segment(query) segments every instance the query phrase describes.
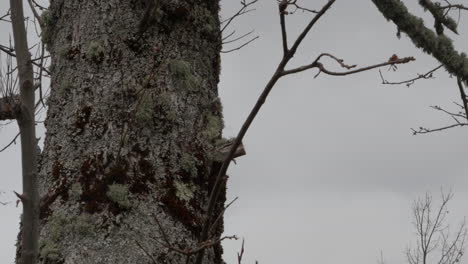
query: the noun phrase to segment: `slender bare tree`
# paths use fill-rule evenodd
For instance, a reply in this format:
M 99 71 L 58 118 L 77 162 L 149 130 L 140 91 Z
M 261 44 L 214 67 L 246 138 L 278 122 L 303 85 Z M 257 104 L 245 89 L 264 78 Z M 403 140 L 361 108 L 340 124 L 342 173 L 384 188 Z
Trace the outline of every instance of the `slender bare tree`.
M 433 203 L 433 198 L 430 194 L 426 194 L 425 197 L 419 199 L 414 202 L 413 210 L 414 226 L 417 235 L 416 246 L 407 248 L 406 253 L 408 264 L 455 264 L 460 262 L 465 250 L 464 244 L 467 236 L 467 230 L 464 219 L 460 224 L 459 227 L 451 232 L 447 217 L 449 213 L 448 204 L 453 197 L 452 193 L 445 194 L 441 191 L 441 203 L 437 207 Z
M 37 143 L 35 129 L 35 91 L 34 84 L 33 67 L 29 50 L 24 19 L 22 1 L 10 0 L 11 16 L 11 22 L 13 30 L 14 42 L 14 49 L 16 56 L 18 71 L 19 89 L 20 87 L 19 101 L 14 100 L 10 97 L 6 98 L 9 103 L 13 103 L 12 108 L 20 130 L 22 165 L 22 170 L 23 190 L 22 194 L 17 194 L 23 205 L 21 247 L 21 252 L 20 263 L 25 264 L 35 264 L 37 259 L 38 247 L 39 223 L 39 198 L 37 182 L 37 153 L 36 149 Z

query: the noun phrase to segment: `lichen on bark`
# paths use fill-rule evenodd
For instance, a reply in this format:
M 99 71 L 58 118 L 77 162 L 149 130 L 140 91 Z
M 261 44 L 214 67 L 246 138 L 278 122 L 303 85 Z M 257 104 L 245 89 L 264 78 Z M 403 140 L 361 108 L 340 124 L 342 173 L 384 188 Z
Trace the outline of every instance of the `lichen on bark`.
M 111 0 L 107 1 L 53 1 L 46 16 L 55 23 L 45 37 L 54 67 L 46 126 L 47 131 L 40 169 L 40 192 L 42 196 L 41 240 L 43 244 L 43 254 L 67 263 L 149 263 L 150 259 L 135 243 L 136 238 L 159 263 L 181 263 L 185 257 L 154 242 L 150 237 L 161 237 L 154 216 L 158 218 L 173 244 L 185 248 L 195 247 L 198 242 L 206 202 L 212 186 L 212 164 L 210 153 L 216 141 L 221 138 L 222 116 L 217 89 L 220 65 L 219 2 L 214 0 L 204 1 L 171 0 L 163 2 L 156 13 L 160 16 L 138 37 L 138 24 L 145 11 L 140 1 Z M 220 244 L 209 250 L 204 263 L 222 263 Z M 75 225 L 64 224 L 66 231 L 57 229 L 55 224 L 61 216 L 71 217 Z M 221 236 L 222 222 L 216 230 L 215 236 Z M 60 240 L 54 239 L 57 232 L 65 235 Z M 220 198 L 220 209 L 225 200 Z
M 406 33 L 415 45 L 416 47 L 420 48 L 425 52 L 431 55 L 444 65 L 448 72 L 462 79 L 468 85 L 468 61 L 466 53 L 459 53 L 454 47 L 451 39 L 444 34 L 438 35 L 433 31 L 425 26 L 422 19 L 410 13 L 402 1 L 398 0 L 372 0 L 379 10 L 387 20 L 391 20 L 398 28 L 398 30 Z

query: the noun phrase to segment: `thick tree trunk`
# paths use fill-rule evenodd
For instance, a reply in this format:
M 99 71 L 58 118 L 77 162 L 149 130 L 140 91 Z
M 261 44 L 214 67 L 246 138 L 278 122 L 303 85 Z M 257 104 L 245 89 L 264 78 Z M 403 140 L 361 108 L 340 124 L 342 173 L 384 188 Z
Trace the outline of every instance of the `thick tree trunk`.
M 217 89 L 220 66 L 219 0 L 160 0 L 155 2 L 138 0 L 74 1 L 52 0 L 50 10 L 43 14 L 44 26 L 43 38 L 52 56 L 52 87 L 46 124 L 47 132 L 45 146 L 39 168 L 41 204 L 40 260 L 44 263 L 185 263 L 187 257 L 168 248 L 167 243 L 178 249 L 189 249 L 197 246 L 204 217 L 204 210 L 214 178 L 216 163 L 212 161 L 216 144 L 221 141 L 222 115 Z M 204 263 L 223 263 L 221 246 L 217 245 L 206 250 Z M 222 223 L 213 230 L 213 237 L 219 237 L 222 231 Z M 223 197 L 218 206 L 218 213 L 224 202 Z M 150 18 L 141 22 L 146 13 Z M 195 256 L 191 256 L 190 263 L 194 262 Z

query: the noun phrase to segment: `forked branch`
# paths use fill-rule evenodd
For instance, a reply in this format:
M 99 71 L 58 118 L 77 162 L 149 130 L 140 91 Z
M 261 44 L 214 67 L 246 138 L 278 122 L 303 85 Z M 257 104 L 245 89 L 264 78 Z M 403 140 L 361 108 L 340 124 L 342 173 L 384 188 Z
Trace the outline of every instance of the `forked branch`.
M 284 17 L 287 6 L 296 1 L 279 1 L 279 8 L 280 23 L 282 30 L 283 56 L 276 69 L 239 131 L 229 151 L 224 160 L 218 173 L 210 194 L 206 211 L 206 219 L 203 224 L 201 235 L 198 241 L 205 241 L 208 239 L 211 227 L 215 216 L 214 210 L 219 198 L 227 170 L 236 152 L 248 130 L 267 98 L 272 89 L 280 78 L 293 73 L 300 72 L 315 67 L 319 68 L 321 71 L 331 75 L 344 75 L 356 73 L 387 65 L 393 65 L 410 62 L 415 58 L 409 57 L 400 59 L 392 57 L 389 61 L 379 64 L 343 73 L 330 71 L 324 68 L 322 64 L 317 61 L 322 57 L 327 56 L 333 58 L 343 67 L 350 69 L 354 67 L 346 64 L 341 60 L 330 54 L 325 53 L 319 56 L 313 64 L 287 71 L 285 68 L 288 63 L 295 55 L 300 45 L 317 21 L 329 10 L 336 0 L 329 0 L 314 16 L 292 44 L 291 48 L 288 47 L 285 23 Z M 204 256 L 204 248 L 197 254 L 196 264 L 201 264 Z

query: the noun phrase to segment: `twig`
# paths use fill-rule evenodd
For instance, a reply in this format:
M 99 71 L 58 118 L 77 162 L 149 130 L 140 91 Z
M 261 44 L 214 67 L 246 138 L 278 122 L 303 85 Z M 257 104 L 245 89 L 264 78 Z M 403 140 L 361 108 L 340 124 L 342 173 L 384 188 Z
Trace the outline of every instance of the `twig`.
M 288 45 L 287 34 L 285 18 L 285 11 L 287 7 L 288 4 L 286 0 L 284 0 L 278 5 L 279 9 L 280 19 L 281 31 L 283 50 L 283 56 L 287 56 L 286 55 L 288 52 Z
M 421 134 L 425 134 L 435 132 L 446 130 L 451 128 L 458 127 L 468 126 L 468 123 L 459 123 L 447 126 L 434 129 L 430 129 L 422 127 L 419 128 L 419 130 L 411 129 L 413 133 L 413 135 Z
M 38 75 L 39 83 L 39 93 L 40 101 L 45 108 L 45 104 L 43 100 L 42 84 L 42 80 L 43 68 L 45 67 L 42 67 L 44 64 L 44 58 L 45 48 L 43 43 L 41 46 L 42 47 L 41 51 L 41 55 L 40 57 L 41 59 L 39 64 L 42 66 L 39 68 L 39 77 Z M 28 0 L 30 1 L 32 0 Z
M 225 24 L 224 25 L 221 29 L 219 33 L 221 35 L 226 29 L 234 20 L 236 18 L 254 10 L 256 9 L 248 9 L 249 7 L 250 6 L 255 4 L 259 0 L 252 0 L 248 3 L 247 0 L 242 0 L 241 3 L 241 8 L 233 15 L 229 18 L 221 22 L 221 25 Z M 222 53 L 228 53 L 239 50 L 259 38 L 259 36 L 256 36 L 235 48 L 219 51 Z M 235 31 L 234 31 L 227 36 L 223 38 L 222 39 L 222 44 L 224 44 L 231 43 L 244 38 L 245 37 L 251 34 L 254 31 L 251 31 L 233 40 L 228 41 L 224 41 L 227 39 L 235 33 Z
M 222 28 L 220 32 L 222 33 L 232 22 L 234 19 L 242 15 L 254 10 L 255 9 L 248 9 L 248 7 L 259 1 L 257 0 L 253 0 L 249 2 L 246 2 L 246 0 L 242 0 L 241 3 L 242 7 L 233 15 L 229 18 L 224 21 L 220 22 L 225 25 Z
M 450 5 L 441 6 L 438 8 L 445 9 L 449 9 L 454 8 L 462 10 L 468 10 L 468 7 L 463 6 L 465 5 L 459 4 L 448 4 Z
M 13 139 L 13 140 L 10 141 L 10 143 L 3 147 L 0 151 L 1 152 L 5 151 L 5 150 L 13 144 L 16 144 L 16 141 L 20 134 L 19 132 Z
M 404 64 L 416 59 L 413 57 L 407 57 L 395 60 L 364 67 L 358 69 L 345 72 L 336 72 L 330 71 L 325 68 L 323 64 L 318 61 L 323 54 L 321 54 L 313 63 L 293 69 L 289 70 L 285 70 L 282 74 L 282 76 L 297 73 L 308 70 L 314 68 L 318 68 L 319 72 L 316 76 L 321 72 L 329 75 L 338 76 L 343 76 L 357 73 L 377 68 L 389 65 Z M 349 68 L 355 67 L 355 65 L 349 66 L 342 64 L 342 60 L 338 60 L 335 58 L 340 63 L 342 67 Z
M 0 45 L 0 51 L 2 51 L 11 56 L 16 58 L 16 55 L 11 48 L 6 47 L 2 45 Z M 30 60 L 34 65 L 43 69 L 43 71 L 50 75 L 50 71 L 48 70 L 44 67 L 36 62 L 36 60 Z
M 253 33 L 254 32 L 253 30 L 240 36 L 234 39 L 230 40 L 225 40 L 227 39 L 234 34 L 235 31 L 229 35 L 224 38 L 223 39 L 222 45 L 223 44 L 227 44 L 240 40 Z
M 451 112 L 446 110 L 441 107 L 436 105 L 437 106 L 430 106 L 430 108 L 440 111 L 441 111 L 447 114 L 452 117 L 460 117 L 466 119 L 466 118 L 465 114 L 457 113 L 459 114 L 453 113 Z
M 242 260 L 244 252 L 244 244 L 245 240 L 244 239 L 242 240 L 241 251 L 237 254 L 238 264 L 241 264 L 242 262 Z
M 418 74 L 417 77 L 410 79 L 398 82 L 390 82 L 385 79 L 382 74 L 380 70 L 379 71 L 382 82 L 382 84 L 395 85 L 405 84 L 409 87 L 410 86 L 416 81 L 420 79 L 428 79 L 433 78 L 433 73 L 443 67 L 443 65 L 441 64 L 435 68 L 423 74 Z
M 32 0 L 35 6 L 37 7 L 41 10 L 46 10 L 47 8 L 38 4 L 36 1 L 37 0 Z
M 209 234 L 211 234 L 213 229 L 216 227 L 217 223 L 224 215 L 226 211 L 238 198 L 239 197 L 236 197 L 229 203 L 224 207 L 222 211 L 218 216 L 213 222 L 212 226 L 210 227 Z
M 464 90 L 463 83 L 462 85 L 462 80 L 459 78 L 457 78 L 457 83 L 459 88 L 460 94 L 460 96 L 462 100 L 465 111 L 466 116 L 465 117 L 467 120 L 468 118 L 468 99 Z
M 39 23 L 40 27 L 43 28 L 44 24 L 43 25 L 43 21 L 41 17 L 37 12 L 33 4 L 32 0 L 28 0 L 28 5 L 29 3 L 30 8 L 32 11 L 34 16 Z
M 257 36 L 255 37 L 243 44 L 235 48 L 225 51 L 221 51 L 221 53 L 229 53 L 240 49 L 246 46 L 252 42 L 259 38 L 259 36 Z

